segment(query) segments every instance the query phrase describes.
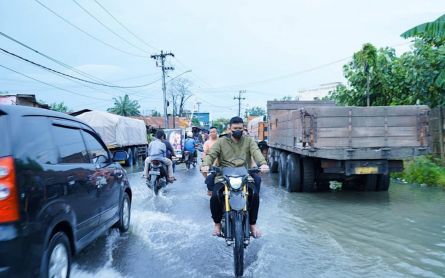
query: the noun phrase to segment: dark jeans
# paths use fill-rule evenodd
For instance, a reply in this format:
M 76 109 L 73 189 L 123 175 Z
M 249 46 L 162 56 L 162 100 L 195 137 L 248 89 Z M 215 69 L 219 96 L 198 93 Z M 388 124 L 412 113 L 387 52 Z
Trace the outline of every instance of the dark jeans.
M 210 207 L 213 220 L 216 223 L 220 223 L 223 215 L 223 205 L 224 197 L 223 192 L 224 184 L 220 183 L 215 184 L 214 179 L 215 177 L 213 173 L 206 178 L 206 182 L 208 190 L 212 192 L 212 196 L 210 200 Z M 257 220 L 260 200 L 259 195 L 261 184 L 261 177 L 257 174 L 253 174 L 251 175 L 254 180 L 254 188 L 249 188 L 249 195 L 248 199 L 249 205 L 249 215 L 250 225 L 255 225 Z

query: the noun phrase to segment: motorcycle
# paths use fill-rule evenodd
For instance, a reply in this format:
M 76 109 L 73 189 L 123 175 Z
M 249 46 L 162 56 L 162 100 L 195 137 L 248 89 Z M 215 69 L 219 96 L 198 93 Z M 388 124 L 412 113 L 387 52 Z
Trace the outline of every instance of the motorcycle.
M 165 188 L 168 183 L 172 183 L 167 180 L 167 167 L 161 161 L 157 160 L 152 160 L 149 166 L 149 173 L 147 179 L 147 186 L 153 190 L 154 195 L 158 195 L 160 189 Z
M 188 151 L 184 151 L 184 161 L 186 165 L 186 168 L 189 169 L 192 167 L 190 166 L 196 167 L 196 161 L 193 153 L 191 153 Z
M 224 185 L 223 216 L 221 223 L 222 229 L 221 237 L 225 239 L 227 246 L 233 246 L 234 262 L 234 271 L 236 277 L 242 277 L 244 270 L 244 250 L 249 245 L 250 241 L 249 206 L 248 198 L 249 192 L 249 188 L 253 189 L 254 181 L 250 174 L 259 173 L 259 169 L 250 169 L 248 170 L 244 167 L 239 167 L 233 168 L 229 167 L 222 169 L 216 167 L 212 167 L 211 173 L 217 173 L 215 183 L 221 182 Z

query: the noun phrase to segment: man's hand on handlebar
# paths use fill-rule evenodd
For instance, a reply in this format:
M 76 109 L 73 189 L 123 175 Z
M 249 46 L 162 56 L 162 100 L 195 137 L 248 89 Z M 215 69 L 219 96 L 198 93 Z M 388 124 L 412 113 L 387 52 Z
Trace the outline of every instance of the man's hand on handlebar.
M 201 172 L 206 173 L 210 172 L 209 171 L 209 166 L 201 166 Z
M 268 165 L 266 164 L 262 165 L 259 167 L 259 169 L 261 173 L 266 173 L 270 171 L 270 169 Z

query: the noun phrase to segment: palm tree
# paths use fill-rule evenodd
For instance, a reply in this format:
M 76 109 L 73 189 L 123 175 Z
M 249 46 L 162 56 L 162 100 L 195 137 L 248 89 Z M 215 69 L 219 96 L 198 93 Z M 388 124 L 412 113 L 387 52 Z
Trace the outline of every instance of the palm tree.
M 435 47 L 441 47 L 443 50 L 445 46 L 445 14 L 434 20 L 435 21 L 423 23 L 412 28 L 408 30 L 400 35 L 404 38 L 413 38 L 417 37 L 429 43 Z M 439 73 L 435 81 L 438 86 L 445 86 L 445 70 L 443 67 Z
M 118 98 L 119 99 L 113 98 L 114 102 L 114 107 L 108 108 L 107 111 L 118 115 L 125 116 L 136 116 L 140 115 L 140 110 L 139 112 L 140 107 L 139 103 L 135 100 L 130 100 L 127 94 L 122 98 L 120 95 Z
M 436 19 L 435 21 L 423 23 L 412 28 L 408 30 L 401 34 L 402 37 L 405 38 L 419 37 L 422 38 L 432 38 L 445 39 L 445 15 L 443 15 Z

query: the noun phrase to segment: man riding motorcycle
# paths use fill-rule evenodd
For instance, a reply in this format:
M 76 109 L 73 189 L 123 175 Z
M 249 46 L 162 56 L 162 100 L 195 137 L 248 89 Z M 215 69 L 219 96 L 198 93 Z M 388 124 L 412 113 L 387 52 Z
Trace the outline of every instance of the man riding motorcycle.
M 190 154 L 190 157 L 194 159 L 194 161 L 197 156 L 196 147 L 196 142 L 194 138 L 193 140 L 193 132 L 189 131 L 186 135 L 188 135 L 185 137 L 187 137 L 184 143 L 184 153 L 187 152 L 191 153 Z
M 154 160 L 158 160 L 167 166 L 168 177 L 167 178 L 169 182 L 173 182 L 175 179 L 173 175 L 173 170 L 172 161 L 166 157 L 167 151 L 166 145 L 162 141 L 165 136 L 164 130 L 160 129 L 156 132 L 155 139 L 149 144 L 148 151 L 148 155 L 145 161 L 144 170 L 144 177 L 148 178 L 148 172 L 149 164 Z
M 227 167 L 250 167 L 252 157 L 260 166 L 259 170 L 263 173 L 269 170 L 267 163 L 257 145 L 251 137 L 243 137 L 243 132 L 244 126 L 242 118 L 238 117 L 233 117 L 229 124 L 230 136 L 222 137 L 215 143 L 207 154 L 202 164 L 201 171 L 205 173 L 209 172 L 209 167 L 213 165 L 214 161 L 218 159 L 219 163 L 222 168 Z M 213 220 L 215 224 L 213 235 L 217 236 L 221 235 L 221 221 L 223 214 L 222 196 L 223 184 L 219 183 L 208 184 L 208 189 L 213 191 L 210 202 L 210 206 Z M 261 178 L 257 175 L 251 175 L 254 179 L 255 188 L 249 195 L 249 202 L 250 228 L 251 234 L 255 237 L 262 235 L 256 225 L 259 207 L 259 195 L 261 182 Z

